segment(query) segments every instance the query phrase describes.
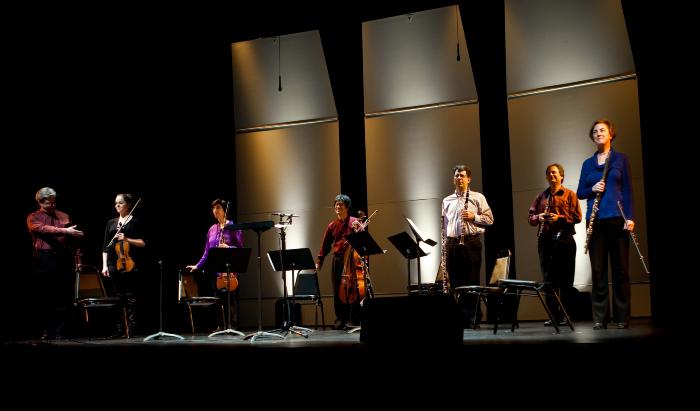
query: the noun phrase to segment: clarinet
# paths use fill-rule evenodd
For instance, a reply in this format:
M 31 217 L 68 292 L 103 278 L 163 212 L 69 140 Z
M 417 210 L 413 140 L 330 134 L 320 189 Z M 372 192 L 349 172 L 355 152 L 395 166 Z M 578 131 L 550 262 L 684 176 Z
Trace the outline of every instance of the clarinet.
M 460 217 L 460 221 L 462 221 L 462 228 L 460 236 L 459 244 L 464 246 L 464 242 L 465 232 L 467 229 L 467 223 L 465 223 Z M 467 191 L 466 189 L 464 208 L 465 211 L 468 210 L 469 196 L 469 186 L 467 186 Z
M 543 221 L 539 222 L 539 225 L 537 234 L 537 238 L 539 239 L 542 233 L 546 217 L 545 218 L 544 216 Z M 547 215 L 548 215 L 549 211 L 549 200 L 544 210 L 544 214 Z
M 587 228 L 586 234 L 586 238 L 584 246 L 584 254 L 587 254 L 589 242 L 592 235 L 594 223 L 599 207 L 600 200 L 602 196 L 603 192 L 597 192 L 594 202 L 592 206 L 591 215 L 589 220 L 589 224 Z M 605 182 L 609 168 L 609 163 L 611 155 L 611 148 L 608 153 L 608 157 L 606 159 L 602 177 L 600 181 Z
M 547 202 L 544 211 L 545 216 L 543 217 L 543 221 L 539 222 L 537 237 L 539 239 L 542 233 L 544 225 L 547 220 L 550 207 L 550 205 L 552 202 L 552 195 L 551 190 L 548 194 Z
M 632 230 L 628 230 L 631 239 L 634 245 L 639 256 L 645 272 L 647 275 L 651 275 L 649 270 L 645 259 L 641 252 L 638 240 L 635 234 Z M 627 219 L 624 212 L 621 202 L 617 200 L 617 205 L 620 212 L 626 224 Z
M 448 274 L 446 268 L 446 240 L 447 240 L 445 223 L 444 218 L 441 214 L 441 247 L 442 252 L 441 253 L 440 270 L 442 273 L 442 290 L 443 294 L 448 294 Z

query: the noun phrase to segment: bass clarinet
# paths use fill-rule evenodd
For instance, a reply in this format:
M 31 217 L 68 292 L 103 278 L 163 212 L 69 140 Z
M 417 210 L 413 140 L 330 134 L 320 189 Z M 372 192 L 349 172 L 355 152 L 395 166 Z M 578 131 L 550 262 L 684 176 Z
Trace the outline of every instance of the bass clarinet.
M 593 232 L 593 228 L 595 220 L 599 207 L 600 200 L 602 196 L 603 192 L 597 192 L 594 202 L 592 206 L 591 214 L 586 232 L 586 238 L 584 246 L 584 254 L 587 254 L 589 242 Z M 610 150 L 606 159 L 602 177 L 600 181 L 605 182 L 609 168 L 610 157 L 612 156 Z

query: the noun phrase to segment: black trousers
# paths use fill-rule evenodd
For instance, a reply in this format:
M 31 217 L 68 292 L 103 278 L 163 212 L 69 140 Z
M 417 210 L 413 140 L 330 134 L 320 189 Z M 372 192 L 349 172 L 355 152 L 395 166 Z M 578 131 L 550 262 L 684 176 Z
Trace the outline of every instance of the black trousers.
M 54 336 L 61 333 L 70 317 L 70 308 L 73 304 L 75 279 L 73 268 L 73 257 L 68 253 L 59 253 L 52 251 L 35 251 L 33 259 L 33 275 L 30 282 L 31 288 L 38 295 L 38 301 L 34 311 L 32 333 Z
M 559 294 L 565 309 L 570 315 L 573 311 L 573 306 L 575 298 L 575 293 L 573 287 L 575 271 L 576 247 L 576 243 L 572 234 L 563 232 L 561 233 L 548 233 L 544 232 L 540 237 L 538 241 L 538 251 L 541 271 L 544 281 L 551 283 L 553 287 Z M 562 319 L 564 314 L 560 312 L 554 295 L 548 293 L 546 296 L 546 302 L 555 319 L 558 321 Z
M 111 294 L 121 299 L 125 305 L 129 330 L 130 335 L 135 336 L 138 324 L 138 311 L 137 313 L 138 294 L 141 278 L 144 274 L 142 270 L 135 269 L 129 272 L 120 271 L 115 268 L 117 267 L 109 266 L 110 278 Z M 123 324 L 119 320 L 117 327 L 119 333 L 124 333 Z
M 588 245 L 592 274 L 592 307 L 593 321 L 605 323 L 611 320 L 615 322 L 628 323 L 630 315 L 630 300 L 631 290 L 629 274 L 629 233 L 623 229 L 624 223 L 623 218 L 616 218 L 595 220 L 594 229 Z M 612 288 L 613 292 L 612 305 L 612 317 L 611 319 L 608 285 L 608 260 L 612 271 Z
M 460 245 L 458 239 L 448 238 L 446 245 L 446 268 L 449 276 L 451 288 L 467 285 L 480 285 L 479 278 L 482 260 L 482 245 L 480 237 L 466 238 L 463 245 Z M 482 316 L 481 307 L 476 305 L 476 295 L 466 294 L 457 302 L 463 318 L 463 325 L 470 328 L 473 320 L 475 325 L 480 323 Z

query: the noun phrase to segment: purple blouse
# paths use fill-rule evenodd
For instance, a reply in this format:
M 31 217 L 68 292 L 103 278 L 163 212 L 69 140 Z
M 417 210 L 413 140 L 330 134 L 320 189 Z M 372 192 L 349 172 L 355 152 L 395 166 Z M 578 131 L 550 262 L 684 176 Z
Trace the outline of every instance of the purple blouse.
M 242 230 L 233 230 L 234 223 L 228 219 L 227 221 L 223 229 L 222 229 L 218 223 L 215 224 L 210 227 L 207 234 L 207 239 L 202 257 L 196 265 L 197 269 L 201 269 L 205 265 L 211 248 L 216 248 L 219 244 L 223 234 L 223 242 L 230 247 L 239 248 L 243 247 L 243 234 Z

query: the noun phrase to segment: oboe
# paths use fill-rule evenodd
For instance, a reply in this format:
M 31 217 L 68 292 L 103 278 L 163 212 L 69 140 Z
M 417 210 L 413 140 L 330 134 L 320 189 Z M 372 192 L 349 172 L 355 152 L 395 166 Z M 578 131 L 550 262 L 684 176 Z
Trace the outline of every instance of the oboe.
M 544 225 L 545 222 L 548 217 L 551 199 L 551 192 L 550 192 L 543 214 L 544 214 L 543 219 L 544 220 L 540 221 L 537 234 L 537 239 L 538 237 L 538 240 L 542 233 Z
M 459 220 L 462 222 L 462 228 L 460 236 L 459 244 L 464 246 L 464 241 L 465 233 L 467 230 L 467 223 L 462 219 Z M 466 195 L 465 193 L 464 211 L 468 211 L 469 195 L 469 187 L 467 184 Z
M 648 269 L 646 261 L 643 255 L 642 255 L 638 240 L 635 234 L 632 230 L 628 230 L 631 239 L 636 249 L 639 256 L 645 272 L 648 276 L 651 273 Z M 617 206 L 626 224 L 627 219 L 624 212 L 621 202 L 617 200 Z
M 602 196 L 603 192 L 598 192 L 593 203 L 590 217 L 589 222 L 586 233 L 586 238 L 584 246 L 584 254 L 587 254 L 589 242 L 592 235 L 594 223 L 599 207 L 599 203 Z M 611 152 L 610 150 L 606 159 L 602 177 L 600 181 L 605 182 L 608 171 Z

